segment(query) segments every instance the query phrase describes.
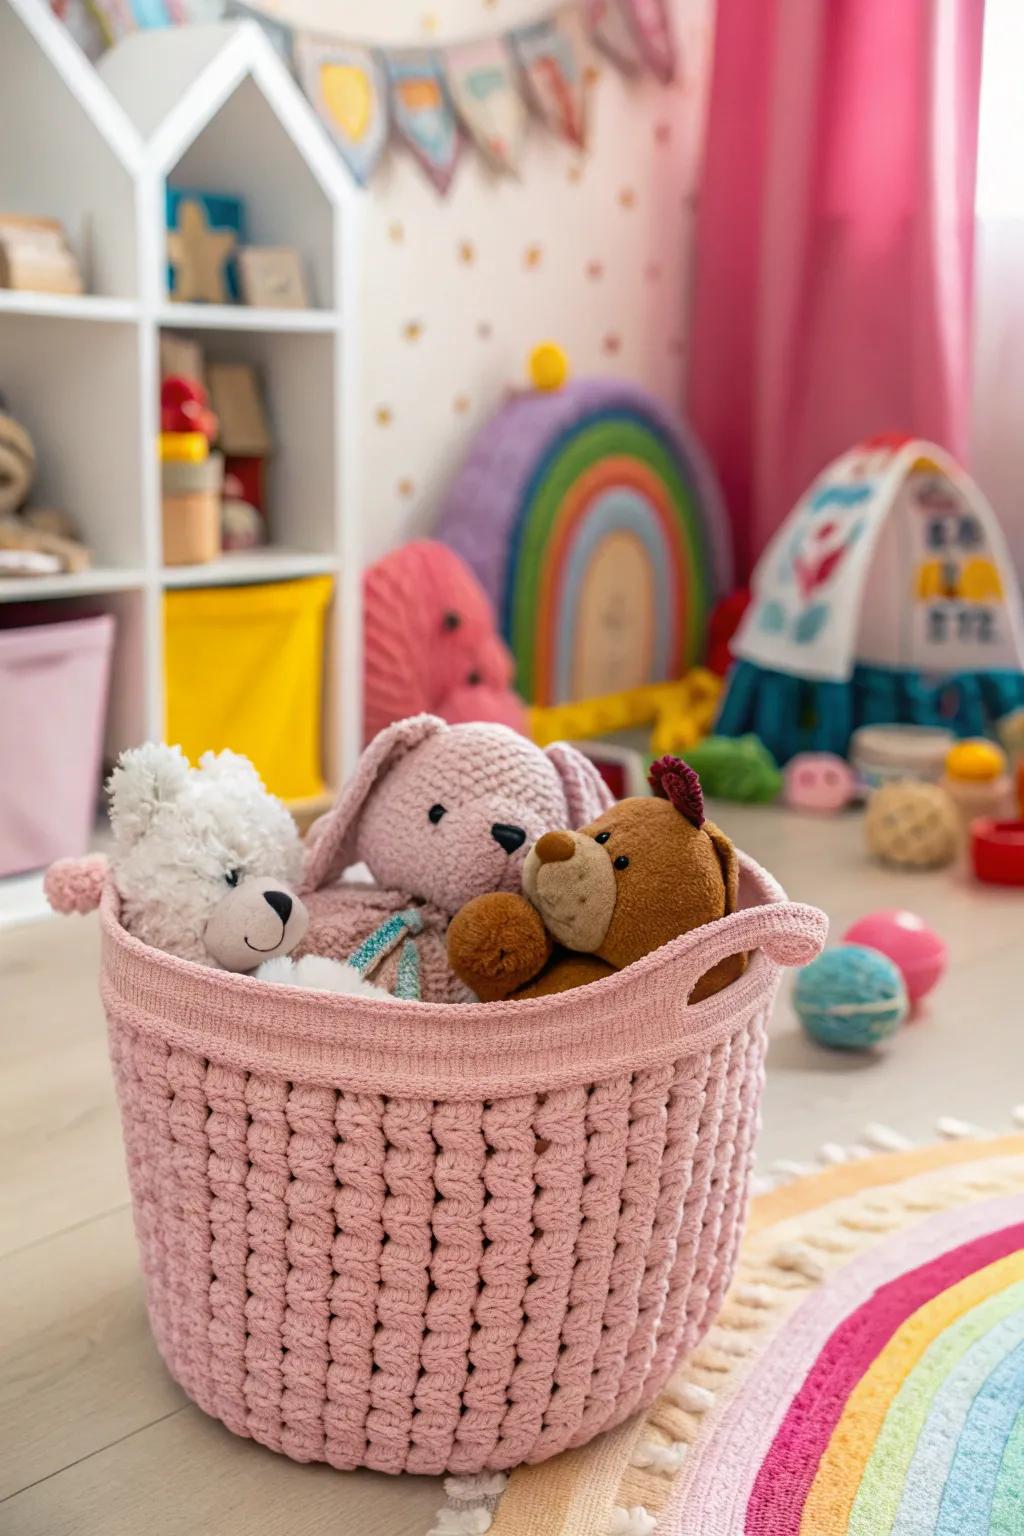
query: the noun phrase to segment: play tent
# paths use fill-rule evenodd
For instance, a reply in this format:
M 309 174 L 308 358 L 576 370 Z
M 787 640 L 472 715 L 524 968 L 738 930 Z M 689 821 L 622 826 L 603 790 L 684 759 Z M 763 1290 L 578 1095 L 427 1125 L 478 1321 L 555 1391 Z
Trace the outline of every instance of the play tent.
M 943 449 L 921 441 L 892 436 L 865 441 L 832 463 L 803 496 L 763 555 L 753 577 L 753 600 L 733 641 L 734 664 L 715 730 L 725 735 L 757 734 L 781 762 L 803 749 L 845 753 L 852 730 L 863 724 L 901 722 L 945 726 L 960 735 L 987 734 L 997 718 L 1024 704 L 1024 624 L 1017 581 L 995 513 L 971 480 Z

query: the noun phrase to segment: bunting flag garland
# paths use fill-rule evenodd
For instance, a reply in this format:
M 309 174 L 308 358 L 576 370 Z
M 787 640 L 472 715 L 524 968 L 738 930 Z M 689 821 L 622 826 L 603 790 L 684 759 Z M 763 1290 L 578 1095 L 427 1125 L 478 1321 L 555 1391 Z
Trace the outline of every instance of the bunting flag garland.
M 392 119 L 397 132 L 423 166 L 439 191 L 444 194 L 451 183 L 462 146 L 462 138 L 447 89 L 443 70 L 437 55 L 416 50 L 398 50 L 384 54 L 384 65 L 389 84 Z
M 350 46 L 310 34 L 298 34 L 294 44 L 295 62 L 301 84 L 356 181 L 363 186 L 367 185 L 386 143 L 388 126 L 385 82 L 374 54 L 365 48 Z
M 512 34 L 512 44 L 523 72 L 532 104 L 546 126 L 575 146 L 584 148 L 586 138 L 586 103 L 587 87 L 580 59 L 581 30 L 578 12 L 566 12 L 554 18 L 537 22 Z
M 674 79 L 676 67 L 676 47 L 665 0 L 617 0 L 623 5 L 643 60 L 658 79 L 665 85 Z
M 254 21 L 261 27 L 275 51 L 290 70 L 294 65 L 295 32 L 287 24 L 252 7 L 243 0 L 226 0 L 220 8 L 224 19 Z M 189 19 L 193 22 L 207 22 L 214 19 L 214 8 L 220 4 L 220 0 L 183 0 L 189 11 Z
M 474 142 L 493 169 L 518 174 L 525 129 L 525 106 L 514 82 L 509 54 L 503 39 L 496 37 L 455 47 L 447 52 L 447 72 L 449 89 L 457 112 Z
M 255 20 L 300 84 L 358 185 L 368 186 L 388 144 L 389 128 L 408 147 L 443 196 L 451 186 L 466 136 L 494 171 L 518 176 L 526 138 L 528 105 L 547 130 L 576 148 L 586 147 L 593 44 L 623 74 L 652 76 L 666 85 L 676 76 L 676 47 L 670 20 L 670 0 L 550 0 L 550 14 L 519 29 L 438 48 L 371 46 L 291 26 L 283 0 L 48 0 L 51 7 L 93 56 L 135 30 L 156 25 L 191 25 L 217 18 Z
M 598 48 L 626 74 L 636 74 L 642 67 L 642 59 L 635 32 L 619 0 L 584 0 L 584 15 L 592 39 Z

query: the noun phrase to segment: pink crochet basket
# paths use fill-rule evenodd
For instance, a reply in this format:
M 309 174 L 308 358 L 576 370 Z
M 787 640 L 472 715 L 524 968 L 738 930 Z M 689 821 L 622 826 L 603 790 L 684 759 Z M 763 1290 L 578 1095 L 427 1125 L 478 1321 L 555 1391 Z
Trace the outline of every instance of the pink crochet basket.
M 789 903 L 768 874 L 743 859 L 741 910 L 650 955 L 624 972 L 574 992 L 526 1002 L 464 1006 L 377 1001 L 275 987 L 180 961 L 144 946 L 120 928 L 115 893 L 104 893 L 102 979 L 149 1314 L 163 1360 L 191 1399 L 234 1431 L 299 1460 L 429 1474 L 504 1469 L 580 1445 L 648 1403 L 713 1321 L 734 1267 L 757 1124 L 766 1028 L 782 965 L 806 963 L 823 945 L 827 921 L 815 908 Z M 751 950 L 747 972 L 727 990 L 692 1007 L 685 1001 L 696 978 L 721 957 Z

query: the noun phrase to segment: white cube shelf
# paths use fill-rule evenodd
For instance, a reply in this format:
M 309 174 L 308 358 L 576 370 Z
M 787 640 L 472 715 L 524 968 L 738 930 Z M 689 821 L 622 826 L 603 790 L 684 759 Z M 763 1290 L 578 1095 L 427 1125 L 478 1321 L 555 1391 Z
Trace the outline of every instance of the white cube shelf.
M 118 613 L 119 624 L 108 733 L 108 751 L 164 733 L 162 602 L 164 590 L 330 574 L 335 581 L 326 664 L 332 695 L 325 716 L 324 762 L 332 787 L 353 765 L 361 745 L 361 671 L 359 439 L 353 402 L 361 200 L 314 114 L 260 30 L 252 23 L 138 32 L 91 66 L 42 0 L 0 0 L 0 208 L 62 219 L 91 291 L 81 297 L 0 291 L 0 389 L 37 444 L 39 467 L 33 501 L 62 506 L 77 517 L 97 563 L 92 571 L 31 582 L 0 581 L 0 601 L 52 602 L 56 616 L 70 598 Z M 206 566 L 163 567 L 158 462 L 158 344 L 161 329 L 194 332 L 207 358 L 253 363 L 264 382 L 273 439 L 266 497 L 272 543 L 266 548 L 226 555 Z M 297 311 L 173 303 L 166 292 L 165 191 L 167 184 L 236 194 L 244 200 L 248 243 L 298 248 L 315 308 Z

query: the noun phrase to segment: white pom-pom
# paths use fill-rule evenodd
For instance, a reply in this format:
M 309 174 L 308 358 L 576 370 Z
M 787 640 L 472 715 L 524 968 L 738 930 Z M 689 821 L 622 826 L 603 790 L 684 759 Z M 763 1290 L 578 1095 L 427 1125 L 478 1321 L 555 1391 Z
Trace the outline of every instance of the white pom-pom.
M 486 1472 L 478 1474 L 461 1476 L 453 1475 L 446 1477 L 444 1481 L 445 1493 L 452 1502 L 469 1503 L 476 1500 L 498 1498 L 505 1489 L 508 1479 L 504 1472 Z
M 649 1469 L 673 1475 L 681 1469 L 688 1447 L 684 1441 L 676 1441 L 666 1445 L 655 1441 L 647 1440 L 639 1443 L 635 1450 L 631 1459 L 631 1465 L 641 1469 Z
M 862 1136 L 864 1141 L 870 1146 L 879 1150 L 895 1152 L 909 1150 L 913 1145 L 912 1140 L 894 1129 L 883 1124 L 872 1122 L 863 1129 Z
M 608 1536 L 652 1536 L 656 1525 L 655 1517 L 640 1505 L 627 1508 L 617 1506 L 612 1510 L 607 1527 Z
M 714 1404 L 714 1396 L 709 1390 L 695 1383 L 685 1381 L 677 1382 L 669 1381 L 664 1390 L 667 1397 L 683 1410 L 695 1413 L 703 1413 Z
M 484 1536 L 490 1529 L 493 1519 L 492 1511 L 485 1507 L 478 1507 L 474 1509 L 445 1509 L 439 1512 L 434 1523 L 427 1536 Z

